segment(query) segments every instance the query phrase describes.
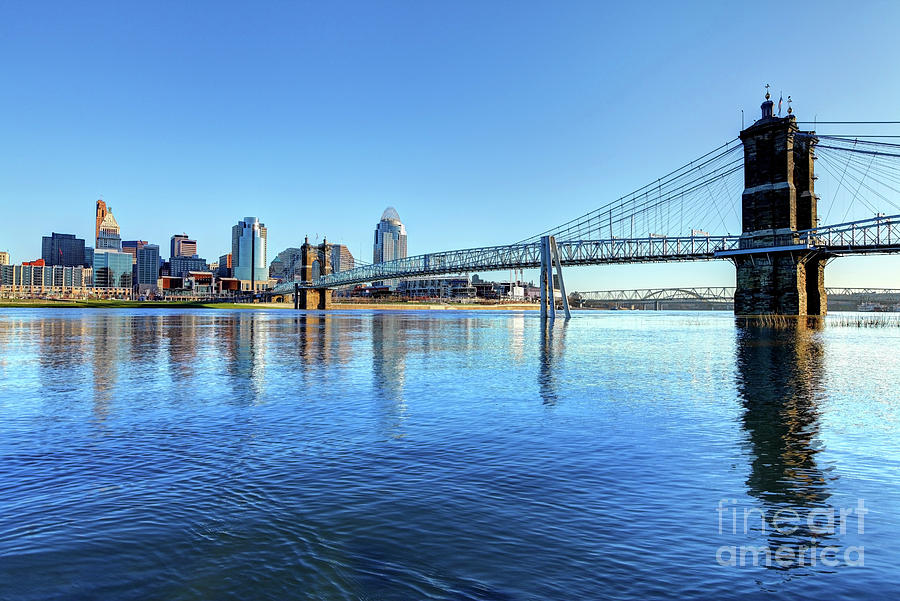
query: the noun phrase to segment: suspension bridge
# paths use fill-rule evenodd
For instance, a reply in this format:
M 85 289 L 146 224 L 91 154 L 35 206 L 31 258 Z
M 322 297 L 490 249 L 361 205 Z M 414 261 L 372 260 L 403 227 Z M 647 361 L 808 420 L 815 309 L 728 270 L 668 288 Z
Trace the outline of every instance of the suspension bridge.
M 386 280 L 483 271 L 540 268 L 543 315 L 555 316 L 551 272 L 555 265 L 566 304 L 561 268 L 580 265 L 723 260 L 734 262 L 737 274 L 733 297 L 736 314 L 824 315 L 828 307 L 823 275 L 827 262 L 839 256 L 900 253 L 900 144 L 887 141 L 891 136 L 878 133 L 863 135 L 825 134 L 802 130 L 790 108 L 785 118 L 775 114 L 768 93 L 761 107 L 761 117 L 734 139 L 646 185 L 571 221 L 511 244 L 435 252 L 331 273 L 326 243 L 302 246 L 301 281 L 278 284 L 273 293 L 292 294 L 298 309 L 328 309 L 333 288 Z M 826 207 L 814 191 L 817 161 L 832 185 Z M 828 122 L 815 125 L 894 125 L 900 122 Z M 843 217 L 830 226 L 820 224 L 843 211 Z M 864 219 L 847 219 L 861 210 L 869 213 Z

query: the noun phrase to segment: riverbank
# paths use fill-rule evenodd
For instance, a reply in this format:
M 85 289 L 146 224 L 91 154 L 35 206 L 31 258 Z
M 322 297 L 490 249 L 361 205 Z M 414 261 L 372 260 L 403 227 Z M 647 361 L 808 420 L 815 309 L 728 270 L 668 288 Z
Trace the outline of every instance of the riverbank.
M 85 300 L 22 300 L 0 300 L 0 309 L 7 308 L 97 308 L 101 309 L 148 308 L 183 309 L 187 308 L 210 309 L 293 309 L 293 303 L 210 303 L 186 301 L 166 301 L 101 300 L 97 299 Z M 398 311 L 421 310 L 508 310 L 517 311 L 538 309 L 538 305 L 525 303 L 507 304 L 457 303 L 452 304 L 417 302 L 393 302 L 391 303 L 333 303 L 332 310 L 385 310 Z
M 99 308 L 108 309 L 131 308 L 253 308 L 251 304 L 223 303 L 207 303 L 187 301 L 172 301 L 168 302 L 160 301 L 107 300 L 96 299 L 84 300 L 32 300 L 22 299 L 20 300 L 6 300 L 0 301 L 0 308 Z
M 540 307 L 536 304 L 520 303 L 492 304 L 470 303 L 455 303 L 451 304 L 414 302 L 397 302 L 395 303 L 332 303 L 332 310 L 460 310 L 509 310 L 513 311 L 536 310 Z

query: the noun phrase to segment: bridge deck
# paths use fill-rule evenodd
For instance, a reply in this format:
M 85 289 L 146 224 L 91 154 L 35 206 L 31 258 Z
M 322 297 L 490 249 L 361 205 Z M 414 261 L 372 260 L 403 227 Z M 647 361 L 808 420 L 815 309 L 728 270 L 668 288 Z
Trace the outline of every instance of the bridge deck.
M 697 261 L 727 258 L 741 252 L 763 253 L 790 250 L 816 250 L 832 255 L 900 253 L 900 214 L 833 225 L 797 232 L 794 245 L 787 247 L 766 247 L 742 249 L 739 236 L 713 236 L 618 238 L 595 240 L 556 241 L 564 266 L 659 262 Z M 533 268 L 540 267 L 540 242 L 525 243 L 437 252 L 364 266 L 320 277 L 317 281 L 299 283 L 302 288 L 331 288 L 385 280 L 464 273 Z M 275 293 L 291 293 L 294 288 L 294 281 L 276 285 Z

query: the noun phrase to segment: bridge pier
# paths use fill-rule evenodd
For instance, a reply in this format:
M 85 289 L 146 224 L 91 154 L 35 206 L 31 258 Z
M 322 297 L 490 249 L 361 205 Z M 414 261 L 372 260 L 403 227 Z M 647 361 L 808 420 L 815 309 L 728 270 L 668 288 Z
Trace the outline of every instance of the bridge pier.
M 295 308 L 299 310 L 330 310 L 332 307 L 332 290 L 325 288 L 301 288 L 295 302 Z
M 326 239 L 319 245 L 311 245 L 307 237 L 301 248 L 301 279 L 304 284 L 308 285 L 317 280 L 321 276 L 331 273 L 330 253 Z M 324 287 L 303 287 L 298 283 L 294 283 L 294 309 L 299 310 L 330 310 L 332 305 L 332 290 Z
M 556 317 L 555 288 L 553 277 L 553 268 L 555 264 L 557 278 L 562 298 L 562 306 L 566 320 L 571 318 L 570 309 L 563 278 L 558 248 L 554 236 L 542 236 L 541 241 L 541 264 L 540 287 L 540 312 L 542 321 L 549 317 L 552 321 Z
M 734 257 L 737 284 L 734 299 L 734 312 L 738 315 L 758 315 L 765 314 L 811 316 L 821 316 L 827 313 L 827 297 L 824 284 L 824 268 L 826 259 L 815 251 L 797 252 L 786 251 L 766 254 L 753 254 Z
M 739 134 L 744 146 L 745 188 L 742 195 L 742 233 L 738 250 L 726 253 L 736 266 L 736 290 L 734 298 L 735 315 L 749 315 L 822 316 L 827 312 L 827 298 L 824 286 L 824 267 L 828 257 L 801 240 L 796 232 L 817 227 L 817 198 L 814 192 L 814 147 L 817 141 L 813 132 L 801 132 L 791 111 L 785 118 L 773 116 L 773 104 L 768 93 L 761 107 L 762 117 Z

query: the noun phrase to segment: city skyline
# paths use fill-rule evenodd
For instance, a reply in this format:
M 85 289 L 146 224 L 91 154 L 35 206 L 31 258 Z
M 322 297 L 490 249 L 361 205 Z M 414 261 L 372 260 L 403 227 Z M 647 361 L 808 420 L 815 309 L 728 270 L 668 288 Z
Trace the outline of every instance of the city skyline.
M 839 2 L 799 3 L 786 15 L 803 14 L 805 28 L 826 28 L 838 17 L 854 32 L 816 52 L 816 60 L 797 70 L 797 58 L 779 42 L 741 25 L 751 14 L 783 11 L 781 3 L 763 3 L 751 9 L 725 6 L 640 7 L 577 5 L 562 13 L 546 7 L 520 11 L 463 4 L 454 7 L 356 6 L 353 18 L 327 7 L 281 7 L 265 13 L 240 5 L 196 5 L 180 8 L 179 18 L 140 6 L 60 7 L 52 14 L 27 4 L 9 9 L 18 27 L 0 42 L 4 55 L 17 57 L 10 70 L 10 85 L 31 99 L 27 106 L 0 98 L 0 106 L 19 118 L 2 125 L 6 146 L 0 152 L 8 169 L 0 193 L 27 226 L 6 234 L 0 244 L 16 262 L 38 257 L 34 240 L 55 230 L 89 239 L 80 208 L 103 192 L 130 239 L 138 238 L 164 245 L 174 231 L 189 231 L 209 260 L 228 251 L 227 232 L 237 215 L 255 214 L 277 225 L 269 242 L 274 250 L 300 245 L 304 237 L 343 241 L 357 258 L 369 256 L 372 219 L 384 205 L 397 205 L 415 236 L 409 255 L 520 240 L 634 190 L 738 134 L 744 113 L 750 123 L 767 82 L 783 97 L 792 94 L 796 115 L 809 121 L 895 119 L 900 82 L 878 76 L 898 50 L 888 28 L 900 6 L 863 6 L 848 15 Z M 735 271 L 726 263 L 577 268 L 567 272 L 572 290 L 682 285 L 732 285 Z M 829 270 L 828 285 L 900 285 L 895 257 L 837 260 Z M 626 24 L 638 23 L 653 44 L 635 47 Z M 198 31 L 234 41 L 228 48 L 193 41 Z M 84 32 L 100 29 L 108 43 L 88 45 Z M 868 61 L 853 60 L 857 46 L 868 48 Z M 836 191 L 824 181 L 818 188 L 826 199 Z M 857 206 L 847 219 L 871 216 Z M 246 36 L 246 25 L 262 35 Z

